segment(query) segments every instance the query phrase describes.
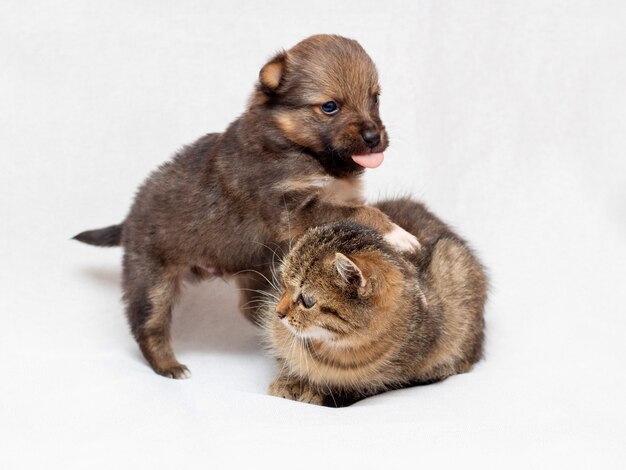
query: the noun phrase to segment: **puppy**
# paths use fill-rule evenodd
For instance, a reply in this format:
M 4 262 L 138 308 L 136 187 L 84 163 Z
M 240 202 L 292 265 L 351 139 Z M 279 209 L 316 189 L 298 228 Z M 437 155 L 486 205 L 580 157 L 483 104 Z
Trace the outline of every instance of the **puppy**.
M 398 250 L 415 250 L 419 245 L 416 238 L 393 223 L 380 210 L 364 205 L 359 178 L 365 167 L 377 167 L 389 141 L 378 110 L 379 86 L 375 64 L 356 41 L 337 36 L 321 35 L 308 38 L 289 50 L 278 53 L 261 69 L 258 82 L 244 114 L 233 122 L 224 133 L 207 134 L 181 151 L 151 175 L 139 189 L 128 216 L 121 224 L 81 233 L 74 239 L 98 246 L 123 246 L 123 297 L 131 330 L 148 362 L 158 374 L 176 379 L 189 377 L 189 370 L 176 359 L 170 343 L 171 310 L 179 294 L 182 278 L 203 279 L 218 275 L 233 275 L 241 290 L 240 307 L 252 321 L 256 319 L 256 310 L 244 308 L 258 301 L 258 292 L 266 288 L 272 257 L 270 246 L 282 247 L 309 227 L 336 220 L 349 218 L 378 229 Z

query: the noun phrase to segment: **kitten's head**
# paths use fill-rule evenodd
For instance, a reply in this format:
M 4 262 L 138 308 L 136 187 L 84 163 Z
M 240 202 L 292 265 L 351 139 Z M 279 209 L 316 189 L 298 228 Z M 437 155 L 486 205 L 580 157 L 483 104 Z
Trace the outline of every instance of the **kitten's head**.
M 385 328 L 388 318 L 379 312 L 391 312 L 404 283 L 403 263 L 400 257 L 383 239 L 378 232 L 354 222 L 343 221 L 309 229 L 298 241 L 286 258 L 281 272 L 283 291 L 272 319 L 274 328 L 284 328 L 297 338 L 317 340 L 344 346 L 355 346 Z
M 356 41 L 335 35 L 317 35 L 304 40 L 289 50 L 281 52 L 272 58 L 260 71 L 259 82 L 253 103 L 269 111 L 273 122 L 286 140 L 300 147 L 317 158 L 330 174 L 348 174 L 361 171 L 364 166 L 372 166 L 381 161 L 381 154 L 388 145 L 388 137 L 379 114 L 378 99 L 380 92 L 376 68 L 370 57 Z M 358 164 L 351 157 L 355 155 L 370 156 L 369 165 L 367 157 Z

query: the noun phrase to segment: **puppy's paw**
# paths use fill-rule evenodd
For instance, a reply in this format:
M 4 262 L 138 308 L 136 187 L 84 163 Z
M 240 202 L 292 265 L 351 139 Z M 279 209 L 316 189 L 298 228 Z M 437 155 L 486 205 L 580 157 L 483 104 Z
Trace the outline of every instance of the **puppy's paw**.
M 179 363 L 174 364 L 166 367 L 159 368 L 155 368 L 155 372 L 160 375 L 170 378 L 175 379 L 186 379 L 191 378 L 191 373 L 189 369 L 185 366 Z
M 414 252 L 421 248 L 421 244 L 415 236 L 393 223 L 393 229 L 384 235 L 385 240 L 399 251 L 404 252 Z
M 273 396 L 279 397 L 311 404 L 321 405 L 323 401 L 324 397 L 314 389 L 306 382 L 291 378 L 278 378 L 271 383 L 269 387 L 269 394 Z

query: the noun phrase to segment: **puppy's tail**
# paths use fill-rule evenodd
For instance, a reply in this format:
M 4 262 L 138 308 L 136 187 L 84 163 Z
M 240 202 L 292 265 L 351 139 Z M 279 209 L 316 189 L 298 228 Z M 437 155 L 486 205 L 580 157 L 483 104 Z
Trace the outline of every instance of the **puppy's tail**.
M 121 244 L 121 237 L 123 224 L 119 224 L 99 229 L 85 231 L 80 233 L 73 237 L 73 239 L 92 245 L 105 247 L 120 246 Z

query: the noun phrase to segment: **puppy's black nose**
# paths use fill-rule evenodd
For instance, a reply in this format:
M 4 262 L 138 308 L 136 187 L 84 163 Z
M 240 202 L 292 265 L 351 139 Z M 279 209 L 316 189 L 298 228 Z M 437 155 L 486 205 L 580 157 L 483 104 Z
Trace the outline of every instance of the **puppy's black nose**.
M 373 148 L 377 146 L 380 142 L 380 133 L 376 130 L 367 129 L 363 131 L 362 132 L 362 137 L 366 144 L 371 148 Z

